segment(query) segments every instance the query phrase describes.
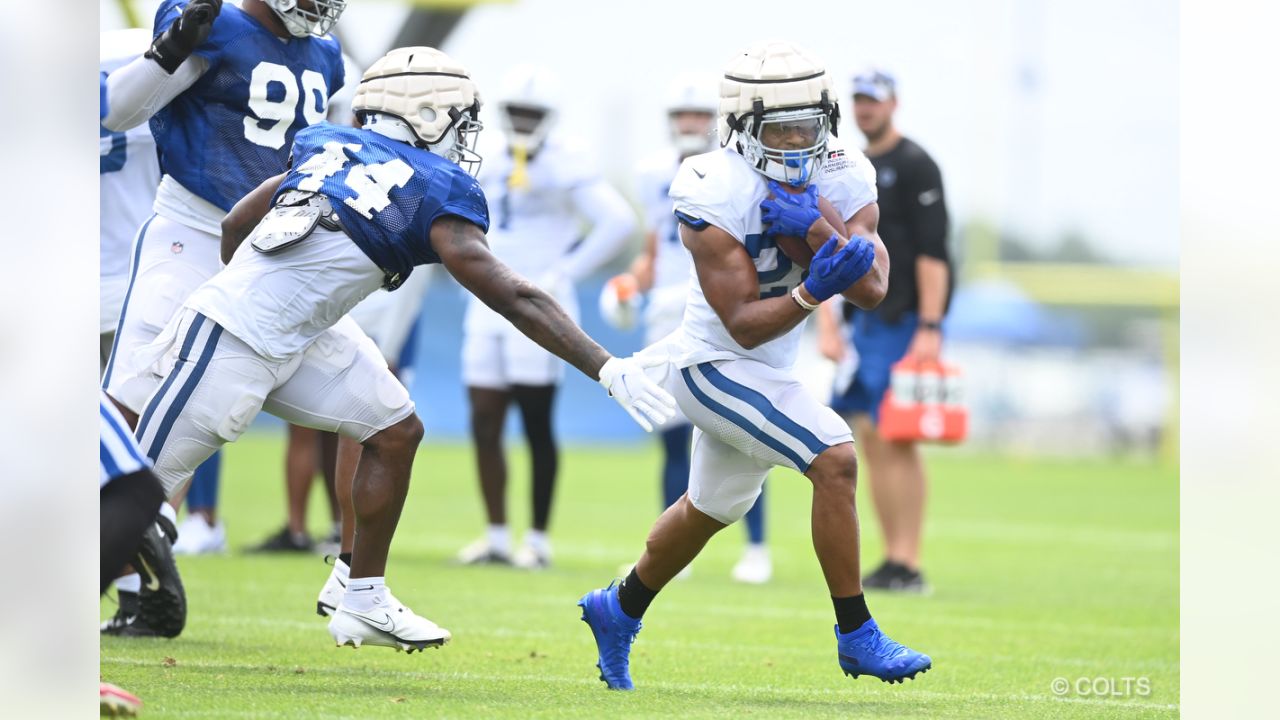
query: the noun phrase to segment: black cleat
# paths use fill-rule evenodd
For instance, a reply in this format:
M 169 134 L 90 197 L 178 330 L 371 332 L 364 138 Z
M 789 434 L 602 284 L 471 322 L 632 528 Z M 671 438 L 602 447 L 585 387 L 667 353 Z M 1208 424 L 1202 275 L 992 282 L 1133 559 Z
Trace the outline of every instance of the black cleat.
M 296 535 L 289 530 L 287 526 L 257 545 L 246 548 L 246 552 L 255 553 L 281 553 L 302 552 L 309 553 L 314 550 L 314 545 L 310 537 L 304 533 Z
M 144 534 L 132 564 L 141 577 L 142 587 L 139 597 L 139 609 L 131 624 L 135 626 L 141 624 L 161 636 L 170 638 L 178 636 L 185 626 L 187 611 L 185 592 L 172 551 L 171 542 L 162 532 L 158 524 L 152 524 Z
M 930 589 L 919 570 L 912 570 L 901 564 L 887 560 L 882 565 L 869 575 L 862 579 L 863 589 L 884 590 L 895 592 L 918 594 L 927 594 Z

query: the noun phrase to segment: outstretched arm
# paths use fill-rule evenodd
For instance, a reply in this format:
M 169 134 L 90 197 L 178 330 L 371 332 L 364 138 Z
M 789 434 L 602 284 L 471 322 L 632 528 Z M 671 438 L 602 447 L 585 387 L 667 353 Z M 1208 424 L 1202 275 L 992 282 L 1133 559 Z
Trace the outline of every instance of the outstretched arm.
M 271 208 L 271 200 L 286 176 L 286 172 L 279 175 L 269 178 L 243 198 L 236 204 L 222 221 L 221 258 L 224 265 L 230 262 L 233 255 L 240 245 L 249 235 Z
M 593 380 L 599 380 L 601 368 L 611 356 L 575 324 L 552 297 L 510 269 L 489 251 L 483 231 L 476 225 L 456 216 L 444 216 L 435 221 L 431 229 L 431 244 L 443 264 L 461 285 L 542 347 L 569 363 Z

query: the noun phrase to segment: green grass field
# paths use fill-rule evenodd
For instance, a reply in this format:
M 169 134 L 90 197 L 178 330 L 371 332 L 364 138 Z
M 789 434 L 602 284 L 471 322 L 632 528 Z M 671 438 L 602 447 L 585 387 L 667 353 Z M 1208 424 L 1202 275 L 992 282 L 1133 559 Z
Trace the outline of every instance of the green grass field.
M 635 560 L 658 509 L 658 448 L 566 449 L 553 524 L 556 566 L 542 573 L 451 566 L 452 553 L 481 533 L 483 523 L 469 448 L 424 445 L 388 569 L 389 584 L 401 601 L 454 632 L 451 645 L 411 656 L 384 648 L 335 648 L 313 606 L 329 568 L 317 557 L 256 557 L 239 554 L 181 559 L 191 613 L 185 633 L 176 640 L 102 639 L 101 676 L 143 697 L 145 717 L 306 718 L 752 717 L 773 718 L 854 717 L 1100 718 L 1174 717 L 1179 711 L 1177 470 L 1130 463 L 1027 461 L 932 453 L 933 494 L 927 520 L 926 569 L 935 592 L 929 597 L 868 596 L 872 612 L 893 637 L 933 656 L 934 669 L 903 686 L 843 677 L 835 661 L 832 611 L 808 537 L 808 482 L 794 473 L 777 470 L 770 481 L 767 514 L 776 578 L 762 588 L 737 585 L 727 577 L 744 541 L 741 528 L 728 528 L 696 560 L 692 578 L 670 585 L 653 604 L 632 654 L 636 693 L 609 693 L 596 678 L 594 644 L 574 602 L 586 591 L 609 582 L 621 564 Z M 233 549 L 259 540 L 283 522 L 283 442 L 263 432 L 229 447 L 224 464 L 223 509 Z M 521 531 L 529 513 L 523 455 L 514 454 L 512 501 L 514 529 Z M 859 491 L 866 565 L 880 558 L 875 522 L 865 487 Z M 1086 679 L 1083 694 L 1054 695 L 1055 678 Z M 324 514 L 317 487 L 312 520 L 319 532 Z M 104 600 L 102 615 L 114 613 L 114 603 Z

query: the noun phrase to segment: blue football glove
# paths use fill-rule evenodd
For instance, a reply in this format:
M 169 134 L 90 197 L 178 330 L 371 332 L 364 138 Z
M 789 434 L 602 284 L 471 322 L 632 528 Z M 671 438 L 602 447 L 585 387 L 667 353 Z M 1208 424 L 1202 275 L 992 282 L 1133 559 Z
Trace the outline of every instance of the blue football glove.
M 844 291 L 864 276 L 873 266 L 875 258 L 875 247 L 873 243 L 858 236 L 853 236 L 845 246 L 837 250 L 839 239 L 838 235 L 833 236 L 820 248 L 811 261 L 808 275 L 803 283 L 807 291 L 820 302 Z
M 802 193 L 796 194 L 790 193 L 775 181 L 769 180 L 769 186 L 773 197 L 768 197 L 761 203 L 762 221 L 770 226 L 767 231 L 769 235 L 777 234 L 805 238 L 810 228 L 821 216 L 818 206 L 817 186 L 810 184 Z

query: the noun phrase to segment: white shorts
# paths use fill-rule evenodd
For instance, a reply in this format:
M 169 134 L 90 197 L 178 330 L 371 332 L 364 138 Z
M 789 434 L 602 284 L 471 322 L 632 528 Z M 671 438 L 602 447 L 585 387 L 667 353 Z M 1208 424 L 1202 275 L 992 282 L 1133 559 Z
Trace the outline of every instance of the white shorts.
M 694 426 L 688 496 L 696 509 L 727 525 L 741 518 L 754 503 L 772 466 L 784 466 L 805 473 L 815 458 L 830 447 L 852 441 L 850 429 L 838 414 L 812 396 L 792 374 L 751 359 L 713 360 L 682 368 L 672 364 L 656 368 L 653 377 L 675 396 L 680 410 Z
M 135 413 L 140 413 L 147 398 L 155 388 L 154 379 L 137 357 L 139 349 L 155 340 L 192 292 L 221 269 L 219 237 L 186 226 L 164 217 L 154 215 L 141 227 L 136 242 L 130 282 L 125 294 L 110 359 L 104 372 L 102 386 L 110 396 Z
M 238 439 L 261 409 L 300 426 L 337 432 L 361 442 L 411 415 L 415 409 L 407 391 L 388 369 L 375 345 L 347 316 L 319 336 L 306 350 L 284 361 L 265 359 L 242 341 L 199 313 L 186 308 L 174 321 L 173 341 L 151 372 L 160 386 L 147 401 L 139 422 L 137 436 L 168 496 L 173 497 L 200 464 L 223 444 Z
M 465 320 L 462 356 L 462 378 L 465 386 L 500 390 L 504 390 L 514 385 L 543 386 L 559 384 L 563 378 L 565 365 L 562 360 L 540 346 L 517 329 L 507 320 L 473 297 L 469 303 Z M 577 306 L 571 290 L 555 294 L 557 300 L 575 323 L 578 319 Z

